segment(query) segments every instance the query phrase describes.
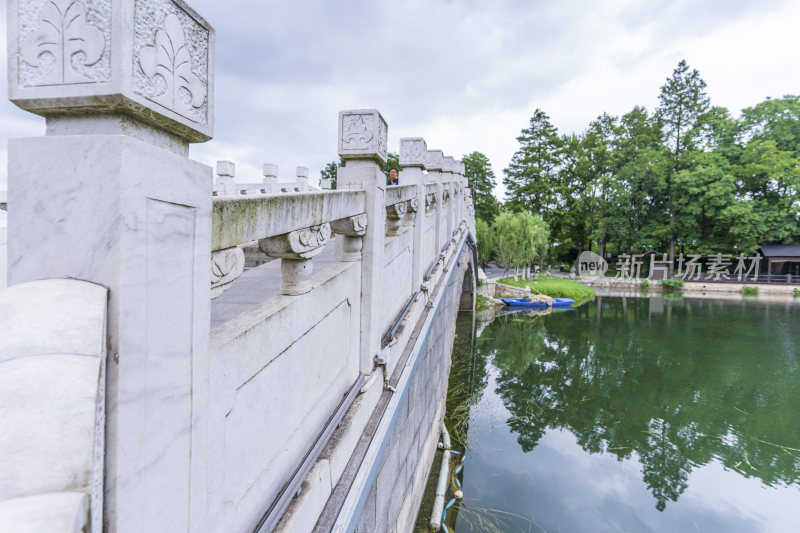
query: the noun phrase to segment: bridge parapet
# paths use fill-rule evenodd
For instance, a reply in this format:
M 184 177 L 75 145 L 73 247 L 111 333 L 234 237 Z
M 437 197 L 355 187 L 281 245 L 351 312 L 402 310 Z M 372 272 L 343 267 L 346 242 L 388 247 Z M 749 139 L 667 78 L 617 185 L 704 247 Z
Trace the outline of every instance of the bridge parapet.
M 102 509 L 92 508 L 92 531 L 247 531 L 274 526 L 312 467 L 327 471 L 331 488 L 342 478 L 346 465 L 392 374 L 404 371 L 401 359 L 449 264 L 467 270 L 453 243 L 467 240 L 466 232 L 456 233 L 471 205 L 462 191 L 458 163 L 416 137 L 401 141 L 401 186 L 387 186 L 380 166 L 387 158 L 388 125 L 377 110 L 341 111 L 338 120 L 338 153 L 348 163 L 338 170 L 336 191 L 309 191 L 307 167 L 297 167 L 293 183 L 279 183 L 277 166 L 265 163 L 262 182 L 237 183 L 234 162 L 219 161 L 215 185 L 212 168 L 188 159 L 188 143 L 209 140 L 213 126 L 213 28 L 181 0 L 142 0 L 138 2 L 9 0 L 9 96 L 19 106 L 47 118 L 46 136 L 9 142 L 8 242 L 9 284 L 65 277 L 89 281 L 108 288 L 105 453 Z M 63 3 L 75 17 L 66 21 L 77 34 L 68 46 L 48 35 L 54 13 Z M 344 439 L 323 459 L 315 460 L 349 405 L 356 406 Z M 278 261 L 245 271 L 243 248 L 249 246 Z M 190 70 L 173 73 L 176 57 L 161 57 L 167 42 Z

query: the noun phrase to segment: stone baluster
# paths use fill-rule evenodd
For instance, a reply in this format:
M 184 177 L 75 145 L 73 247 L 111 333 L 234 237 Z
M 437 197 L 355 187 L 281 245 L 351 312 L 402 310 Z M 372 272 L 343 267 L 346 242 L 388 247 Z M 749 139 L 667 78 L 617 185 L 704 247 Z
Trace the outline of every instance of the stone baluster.
M 348 162 L 337 170 L 337 189 L 363 189 L 366 193 L 366 205 L 367 227 L 362 239 L 361 262 L 361 326 L 360 367 L 363 374 L 371 374 L 374 367 L 374 356 L 380 352 L 382 335 L 381 290 L 383 267 L 384 231 L 386 218 L 385 201 L 386 178 L 380 168 L 387 158 L 387 124 L 378 110 L 350 110 L 340 112 L 338 127 L 338 155 Z
M 367 218 L 366 214 L 361 214 L 356 216 L 331 222 L 332 229 L 337 235 L 336 243 L 337 259 L 341 261 L 353 262 L 361 260 L 362 256 L 362 237 L 366 234 Z
M 421 206 L 423 212 L 416 215 L 414 223 L 412 267 L 412 287 L 416 288 L 420 286 L 428 263 L 423 256 L 424 250 L 423 242 L 425 218 L 427 203 L 423 171 L 425 167 L 424 160 L 427 153 L 427 146 L 424 138 L 401 138 L 400 143 L 400 151 L 399 164 L 401 168 L 401 183 L 416 186 L 417 193 L 415 211 Z
M 224 196 L 236 194 L 235 179 L 235 163 L 228 161 L 217 161 L 216 170 L 218 177 L 216 186 L 214 188 L 215 194 Z
M 444 160 L 444 156 L 442 150 L 428 150 L 425 157 L 424 164 L 428 172 L 429 181 L 435 182 L 437 189 L 434 206 L 435 210 L 435 242 L 434 257 L 428 259 L 432 262 L 439 254 L 444 245 L 442 222 L 444 198 L 443 200 L 442 168 Z
M 328 222 L 320 225 L 293 231 L 288 233 L 259 240 L 259 249 L 268 256 L 281 259 L 281 266 L 282 282 L 281 293 L 285 295 L 302 295 L 312 290 L 311 276 L 313 269 L 312 257 L 320 253 L 331 237 L 331 226 Z
M 276 193 L 280 192 L 278 185 L 278 172 L 279 168 L 278 165 L 266 163 L 263 166 L 263 175 L 264 177 L 263 182 L 265 186 L 265 193 Z
M 188 159 L 190 143 L 210 140 L 213 130 L 213 28 L 183 1 L 45 2 L 34 0 L 8 0 L 8 95 L 13 104 L 46 118 L 46 136 L 10 140 L 8 148 L 8 235 L 9 285 L 49 278 L 77 278 L 109 287 L 106 389 L 105 483 L 101 513 L 92 497 L 90 512 L 93 532 L 195 531 L 206 525 L 206 424 L 210 322 L 210 269 L 213 168 Z M 53 14 L 59 6 L 68 9 L 53 25 Z M 69 30 L 68 43 L 59 32 Z
M 454 173 L 455 167 L 455 159 L 451 156 L 444 157 L 443 174 L 443 182 L 447 183 L 448 191 L 448 201 L 445 207 L 447 210 L 447 223 L 446 240 L 451 239 L 455 228 L 455 204 L 457 203 L 456 190 L 455 192 L 456 184 Z
M 298 191 L 302 192 L 309 190 L 308 175 L 308 167 L 298 166 L 296 169 L 296 183 Z

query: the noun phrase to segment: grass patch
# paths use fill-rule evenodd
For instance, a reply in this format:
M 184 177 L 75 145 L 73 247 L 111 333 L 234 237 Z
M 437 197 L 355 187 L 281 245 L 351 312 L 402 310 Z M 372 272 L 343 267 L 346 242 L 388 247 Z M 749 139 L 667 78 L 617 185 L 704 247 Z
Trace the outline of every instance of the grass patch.
M 681 290 L 685 282 L 681 279 L 675 278 L 670 279 L 665 279 L 661 280 L 661 284 L 664 289 L 671 290 Z
M 533 292 L 537 292 L 555 298 L 569 298 L 581 303 L 589 300 L 595 296 L 595 289 L 574 281 L 558 278 L 551 278 L 537 281 L 529 280 L 524 280 L 516 281 L 511 278 L 500 279 L 498 283 L 524 288 L 529 286 Z
M 646 279 L 645 279 L 641 281 L 640 286 L 642 289 L 647 288 L 650 286 L 650 282 Z
M 485 296 L 478 294 L 476 297 L 476 310 L 486 310 L 492 308 L 489 304 L 489 299 Z
M 742 287 L 742 292 L 745 294 L 758 294 L 759 290 L 759 287 L 755 286 L 748 286 L 746 285 Z
M 796 288 L 794 288 L 793 291 L 793 296 L 796 297 L 800 297 L 800 289 Z

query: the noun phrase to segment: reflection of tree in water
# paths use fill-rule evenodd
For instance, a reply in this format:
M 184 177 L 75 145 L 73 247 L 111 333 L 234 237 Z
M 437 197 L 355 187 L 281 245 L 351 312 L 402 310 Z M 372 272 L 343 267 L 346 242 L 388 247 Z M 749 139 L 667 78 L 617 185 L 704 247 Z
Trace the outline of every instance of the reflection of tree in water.
M 475 352 L 473 338 L 473 313 L 459 313 L 456 324 L 456 334 L 453 348 L 451 370 L 449 377 L 447 394 L 445 423 L 450 433 L 454 449 L 463 450 L 468 446 L 466 439 L 468 428 L 470 409 L 480 398 L 487 383 L 487 366 L 486 356 Z
M 661 510 L 684 491 L 692 469 L 718 458 L 725 466 L 745 476 L 759 478 L 768 485 L 797 483 L 800 475 L 800 424 L 796 424 L 796 406 L 800 404 L 800 341 L 791 336 L 792 325 L 800 318 L 797 307 L 786 308 L 786 323 L 772 324 L 763 308 L 704 302 L 666 302 L 654 314 L 647 299 L 601 299 L 572 311 L 534 320 L 514 315 L 496 319 L 477 341 L 478 353 L 494 353 L 494 364 L 499 369 L 498 392 L 512 415 L 508 422 L 524 451 L 532 451 L 548 428 L 565 428 L 572 432 L 583 449 L 591 453 L 611 453 L 621 460 L 637 455 L 643 466 L 641 471 Z

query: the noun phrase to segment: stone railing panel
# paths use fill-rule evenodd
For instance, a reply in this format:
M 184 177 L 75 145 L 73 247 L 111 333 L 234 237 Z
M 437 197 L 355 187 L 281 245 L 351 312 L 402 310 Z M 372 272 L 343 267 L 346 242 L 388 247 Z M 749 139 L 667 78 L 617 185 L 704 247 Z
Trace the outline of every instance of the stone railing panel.
M 358 215 L 365 211 L 365 192 L 357 190 L 338 190 L 281 195 L 272 195 L 256 197 L 236 197 L 214 198 L 212 210 L 212 251 L 224 249 L 269 237 L 275 236 L 337 220 Z
M 386 190 L 384 200 L 386 206 L 388 206 L 416 198 L 417 194 L 416 185 L 412 184 L 413 185 L 402 185 L 387 187 Z

